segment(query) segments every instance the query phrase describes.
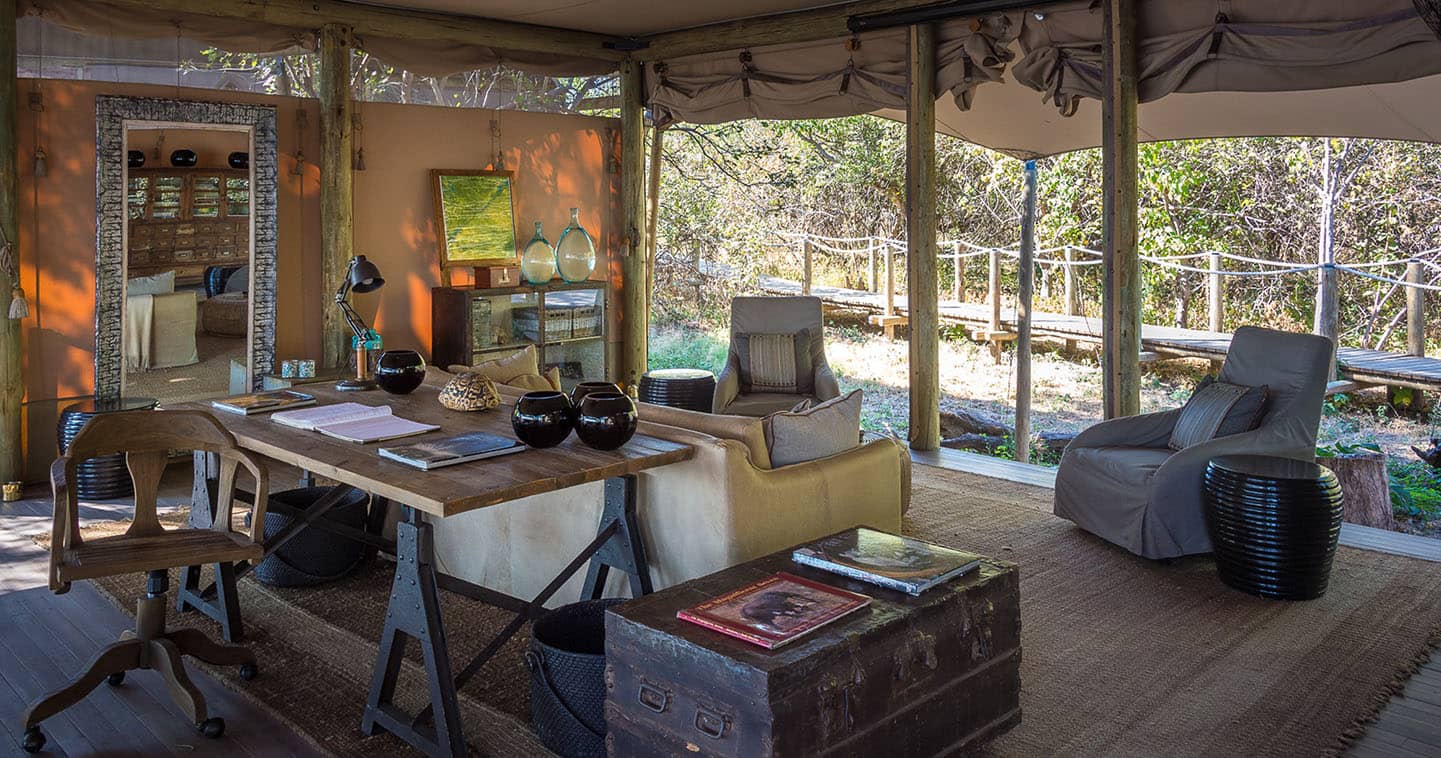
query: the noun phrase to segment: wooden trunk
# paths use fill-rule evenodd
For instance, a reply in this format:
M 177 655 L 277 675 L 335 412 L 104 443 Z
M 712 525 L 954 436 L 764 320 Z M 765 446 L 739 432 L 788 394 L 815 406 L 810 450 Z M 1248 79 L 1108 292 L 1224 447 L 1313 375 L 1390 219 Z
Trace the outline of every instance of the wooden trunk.
M 607 741 L 611 756 L 850 756 L 950 754 L 972 747 L 1019 722 L 1020 656 L 1018 574 L 1015 565 L 987 560 L 976 573 L 913 597 L 792 563 L 789 549 L 649 596 L 614 609 L 607 615 Z M 773 652 L 676 619 L 676 612 L 780 570 L 874 597 L 873 605 Z
M 1396 528 L 1390 496 L 1389 481 L 1386 466 L 1386 456 L 1382 453 L 1371 453 L 1338 456 L 1317 461 L 1335 473 L 1342 489 L 1344 500 L 1343 520 L 1349 523 L 1389 530 Z

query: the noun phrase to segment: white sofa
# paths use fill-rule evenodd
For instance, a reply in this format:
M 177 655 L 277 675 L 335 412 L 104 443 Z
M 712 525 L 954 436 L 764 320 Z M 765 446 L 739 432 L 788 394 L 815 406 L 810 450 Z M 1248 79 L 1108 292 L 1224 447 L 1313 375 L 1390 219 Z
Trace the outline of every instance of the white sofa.
M 859 524 L 898 533 L 910 490 L 910 459 L 904 444 L 890 439 L 874 439 L 846 452 L 818 460 L 772 469 L 759 419 L 705 414 L 642 404 L 640 433 L 693 445 L 696 454 L 690 459 L 639 474 L 638 512 L 656 590 Z M 593 483 L 434 521 L 438 567 L 445 573 L 522 598 L 534 597 L 595 535 L 604 499 L 603 483 Z M 577 600 L 585 574 L 583 569 L 548 604 L 553 606 Z M 607 595 L 629 595 L 625 575 L 611 571 Z M 502 386 L 503 406 L 497 411 L 506 414 L 517 393 Z

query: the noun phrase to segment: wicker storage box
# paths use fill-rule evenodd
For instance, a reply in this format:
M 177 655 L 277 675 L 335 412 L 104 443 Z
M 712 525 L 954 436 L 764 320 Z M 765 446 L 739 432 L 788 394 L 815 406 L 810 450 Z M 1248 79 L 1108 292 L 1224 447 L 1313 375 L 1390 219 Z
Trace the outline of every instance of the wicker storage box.
M 571 338 L 572 334 L 572 308 L 568 306 L 558 307 L 546 307 L 546 341 Z M 529 341 L 540 341 L 539 308 L 532 306 L 516 308 L 513 312 L 514 335 L 519 339 Z

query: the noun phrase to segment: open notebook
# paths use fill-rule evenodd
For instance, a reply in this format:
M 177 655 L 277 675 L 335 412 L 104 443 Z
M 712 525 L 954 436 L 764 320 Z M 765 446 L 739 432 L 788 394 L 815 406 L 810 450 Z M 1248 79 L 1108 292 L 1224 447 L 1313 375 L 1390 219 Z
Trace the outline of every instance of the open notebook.
M 351 402 L 344 402 L 275 413 L 270 416 L 272 421 L 295 428 L 316 431 L 335 438 L 358 443 L 370 443 L 421 434 L 439 429 L 439 425 L 425 424 L 394 416 L 389 406 L 372 406 Z

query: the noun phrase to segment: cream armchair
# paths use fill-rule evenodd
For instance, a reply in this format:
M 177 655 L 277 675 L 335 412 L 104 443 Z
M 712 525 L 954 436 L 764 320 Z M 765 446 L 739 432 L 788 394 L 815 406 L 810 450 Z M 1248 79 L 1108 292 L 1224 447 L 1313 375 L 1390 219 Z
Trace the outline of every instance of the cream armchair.
M 1083 431 L 1065 449 L 1057 476 L 1053 512 L 1090 532 L 1145 558 L 1160 559 L 1213 551 L 1203 507 L 1202 476 L 1211 458 L 1232 454 L 1261 454 L 1312 461 L 1333 350 L 1331 341 L 1323 337 L 1243 326 L 1234 333 L 1219 381 L 1248 386 L 1268 385 L 1269 395 L 1265 415 L 1256 430 L 1217 438 L 1176 451 L 1167 446 L 1180 414 L 1179 409 L 1105 421 Z
M 694 446 L 694 458 L 639 474 L 638 509 L 655 589 L 666 587 L 859 524 L 898 533 L 910 491 L 910 460 L 906 447 L 892 439 L 877 439 L 827 458 L 771 470 L 758 420 L 720 416 L 641 404 L 641 433 Z M 602 483 L 593 483 L 435 521 L 436 555 L 442 571 L 496 590 L 523 597 L 533 596 L 595 536 L 604 497 Z M 559 592 L 551 604 L 570 602 L 579 596 L 583 571 Z M 606 591 L 613 596 L 629 594 L 624 576 L 612 571 Z M 514 402 L 514 391 L 501 387 L 504 403 Z
M 726 365 L 717 379 L 712 409 L 714 413 L 749 416 L 764 416 L 774 412 L 789 410 L 805 399 L 818 403 L 840 396 L 839 386 L 824 356 L 822 311 L 820 298 L 808 296 L 790 297 L 736 297 L 731 304 L 731 342 Z M 751 370 L 736 349 L 736 335 L 797 333 L 803 330 L 809 331 L 813 340 L 809 352 L 812 370 L 809 376 L 799 378 L 802 390 L 794 393 L 752 391 L 747 382 Z

